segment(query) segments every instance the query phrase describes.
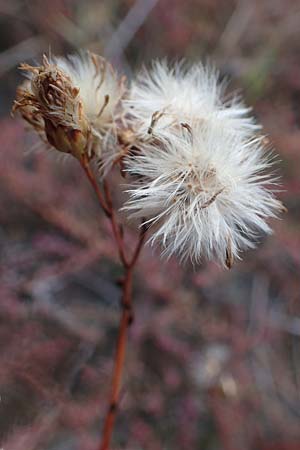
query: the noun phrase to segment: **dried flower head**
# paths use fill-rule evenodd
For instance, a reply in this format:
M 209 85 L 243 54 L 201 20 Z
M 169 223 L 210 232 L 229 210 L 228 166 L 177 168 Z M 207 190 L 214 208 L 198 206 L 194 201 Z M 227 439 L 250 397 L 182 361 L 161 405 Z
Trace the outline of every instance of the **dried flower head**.
M 70 56 L 66 59 L 62 58 L 53 58 L 49 60 L 45 55 L 41 66 L 21 65 L 21 69 L 27 73 L 29 79 L 18 88 L 14 109 L 20 111 L 24 119 L 37 131 L 41 138 L 60 151 L 71 154 L 79 159 L 84 156 L 90 159 L 95 155 L 100 157 L 102 152 L 103 140 L 114 129 L 118 114 L 118 104 L 124 90 L 122 80 L 119 80 L 111 65 L 103 58 L 87 51 L 78 56 Z
M 146 217 L 146 223 L 152 224 L 153 232 L 150 242 L 162 243 L 166 255 L 178 254 L 182 259 L 190 258 L 196 262 L 203 258 L 217 260 L 228 267 L 232 267 L 233 259 L 238 258 L 241 250 L 254 246 L 259 232 L 271 233 L 271 229 L 266 222 L 267 217 L 274 217 L 282 208 L 282 203 L 275 199 L 267 184 L 276 181 L 265 172 L 271 164 L 270 158 L 265 155 L 263 138 L 242 139 L 239 133 L 228 132 L 226 123 L 222 125 L 209 122 L 196 121 L 189 124 L 182 124 L 180 132 L 169 133 L 167 138 L 157 138 L 151 143 L 145 144 L 137 151 L 126 159 L 127 170 L 134 180 L 129 191 L 130 199 L 125 207 L 134 217 Z
M 250 110 L 241 101 L 237 95 L 226 99 L 224 93 L 226 83 L 220 83 L 218 72 L 210 66 L 205 66 L 200 63 L 189 66 L 183 62 L 171 66 L 165 61 L 155 61 L 149 71 L 145 68 L 139 73 L 130 90 L 129 97 L 125 104 L 131 118 L 132 126 L 142 139 L 148 134 L 168 137 L 169 134 L 180 128 L 180 123 L 185 122 L 207 121 L 226 124 L 228 131 L 235 132 L 247 136 L 259 128 L 248 114 Z

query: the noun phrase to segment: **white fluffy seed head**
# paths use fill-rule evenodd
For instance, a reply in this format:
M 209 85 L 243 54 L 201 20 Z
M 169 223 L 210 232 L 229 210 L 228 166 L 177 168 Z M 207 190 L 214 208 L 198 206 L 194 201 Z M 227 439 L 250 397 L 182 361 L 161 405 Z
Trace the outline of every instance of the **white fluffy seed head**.
M 141 70 L 132 84 L 128 98 L 124 103 L 132 122 L 132 126 L 138 135 L 143 139 L 149 132 L 157 136 L 168 137 L 181 122 L 200 121 L 207 120 L 211 122 L 226 124 L 229 131 L 249 136 L 256 130 L 260 128 L 249 114 L 250 109 L 245 106 L 237 95 L 226 99 L 224 94 L 225 82 L 219 82 L 219 74 L 213 67 L 196 64 L 190 66 L 183 62 L 171 66 L 165 61 L 155 61 L 149 71 L 145 68 Z
M 270 233 L 271 229 L 266 222 L 267 217 L 274 217 L 282 208 L 281 203 L 275 199 L 269 187 L 270 182 L 276 182 L 266 172 L 271 163 L 264 150 L 262 138 L 242 139 L 238 133 L 228 132 L 228 124 L 196 121 L 187 126 L 183 126 L 175 133 L 169 133 L 168 138 L 160 138 L 143 146 L 126 160 L 127 170 L 134 181 L 129 189 L 130 199 L 125 207 L 135 217 L 146 217 L 146 222 L 154 227 L 151 242 L 162 243 L 164 249 L 163 253 L 169 256 L 176 254 L 183 259 L 191 258 L 195 263 L 203 259 L 215 259 L 230 267 L 234 259 L 238 258 L 241 250 L 254 246 L 260 232 Z

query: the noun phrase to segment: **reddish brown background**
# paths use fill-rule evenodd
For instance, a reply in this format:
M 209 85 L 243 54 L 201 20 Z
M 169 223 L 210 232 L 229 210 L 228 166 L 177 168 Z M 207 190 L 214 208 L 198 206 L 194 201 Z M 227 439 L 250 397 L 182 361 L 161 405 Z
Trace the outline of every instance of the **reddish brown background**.
M 257 251 L 248 252 L 230 272 L 221 270 L 212 263 L 195 268 L 180 268 L 177 261 L 161 262 L 158 251 L 145 250 L 138 266 L 135 281 L 135 322 L 131 332 L 121 404 L 114 437 L 114 449 L 143 450 L 295 450 L 300 448 L 300 230 L 299 226 L 300 208 L 300 0 L 221 1 L 215 0 L 140 0 L 136 2 L 123 0 L 73 0 L 31 1 L 12 0 L 0 2 L 0 90 L 1 94 L 0 225 L 1 268 L 0 277 L 0 445 L 5 450 L 95 450 L 99 441 L 108 392 L 119 313 L 118 302 L 120 292 L 115 282 L 120 272 L 108 225 L 97 207 L 93 194 L 75 161 L 62 161 L 43 152 L 24 154 L 37 144 L 35 139 L 24 132 L 23 124 L 9 116 L 16 85 L 21 80 L 16 68 L 19 62 L 38 60 L 43 52 L 66 54 L 83 47 L 106 55 L 130 77 L 133 70 L 154 57 L 185 58 L 194 61 L 208 58 L 216 63 L 223 76 L 232 78 L 231 88 L 239 87 L 279 154 L 278 166 L 283 178 L 283 190 L 280 195 L 290 212 L 274 224 L 275 235 L 263 240 Z

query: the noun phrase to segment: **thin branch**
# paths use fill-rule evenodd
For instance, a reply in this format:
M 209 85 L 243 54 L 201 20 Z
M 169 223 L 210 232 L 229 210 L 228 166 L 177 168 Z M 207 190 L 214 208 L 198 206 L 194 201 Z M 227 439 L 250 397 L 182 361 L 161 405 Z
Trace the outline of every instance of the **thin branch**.
M 108 182 L 105 179 L 103 183 L 104 195 L 102 193 L 86 158 L 83 158 L 80 162 L 96 194 L 100 204 L 106 215 L 110 221 L 117 246 L 120 260 L 124 269 L 124 278 L 122 282 L 122 295 L 121 302 L 122 312 L 119 327 L 111 386 L 109 400 L 109 406 L 106 415 L 104 424 L 103 435 L 99 450 L 109 450 L 119 402 L 119 397 L 124 366 L 127 337 L 129 327 L 133 321 L 132 294 L 132 285 L 133 271 L 143 246 L 147 229 L 147 226 L 142 224 L 139 239 L 131 257 L 126 257 L 122 228 L 118 222 L 114 209 Z
M 130 265 L 125 255 L 125 252 L 123 238 L 123 231 L 120 225 L 118 224 L 115 212 L 113 207 L 111 195 L 108 183 L 105 179 L 104 182 L 104 188 L 106 203 L 107 204 L 110 211 L 110 219 L 113 232 L 114 235 L 117 243 L 119 254 L 120 259 L 125 269 L 126 268 Z
M 100 205 L 104 211 L 107 217 L 111 218 L 111 210 L 109 206 L 105 201 L 99 187 L 94 175 L 92 171 L 86 158 L 81 158 L 80 163 L 86 174 L 96 194 L 99 201 Z
M 129 326 L 132 324 L 134 316 L 133 317 L 132 296 L 132 282 L 133 270 L 138 258 L 144 243 L 146 232 L 146 227 L 142 225 L 140 236 L 130 262 L 128 266 L 125 270 L 125 277 L 123 283 L 123 291 L 121 303 L 122 308 L 122 312 L 119 329 L 113 374 L 111 389 L 109 407 L 105 419 L 102 442 L 98 450 L 108 450 L 110 445 L 114 424 L 118 408 L 120 391 L 125 357 L 126 344 Z
M 119 396 L 124 365 L 126 345 L 128 331 L 129 327 L 132 322 L 132 304 L 131 300 L 132 294 L 132 268 L 127 269 L 125 279 L 123 283 L 123 292 L 121 304 L 122 306 L 122 312 L 119 329 L 113 374 L 110 396 L 109 407 L 106 415 L 103 432 L 103 438 L 99 450 L 108 450 L 110 443 L 117 411 L 118 408 Z

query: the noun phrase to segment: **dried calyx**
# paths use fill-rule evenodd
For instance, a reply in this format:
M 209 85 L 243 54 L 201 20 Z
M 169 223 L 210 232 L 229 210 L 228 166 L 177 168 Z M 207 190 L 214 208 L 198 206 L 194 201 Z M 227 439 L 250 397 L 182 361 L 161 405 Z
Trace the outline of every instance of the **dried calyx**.
M 113 131 L 117 115 L 118 103 L 124 92 L 123 80 L 119 80 L 109 63 L 105 59 L 91 53 L 87 52 L 79 56 L 67 59 L 59 58 L 50 60 L 44 55 L 41 67 L 24 64 L 20 67 L 27 75 L 29 79 L 18 88 L 17 95 L 13 110 L 19 110 L 22 116 L 38 133 L 42 139 L 61 152 L 69 153 L 79 159 L 85 158 L 89 160 L 94 156 L 100 157 L 102 152 L 102 141 Z

